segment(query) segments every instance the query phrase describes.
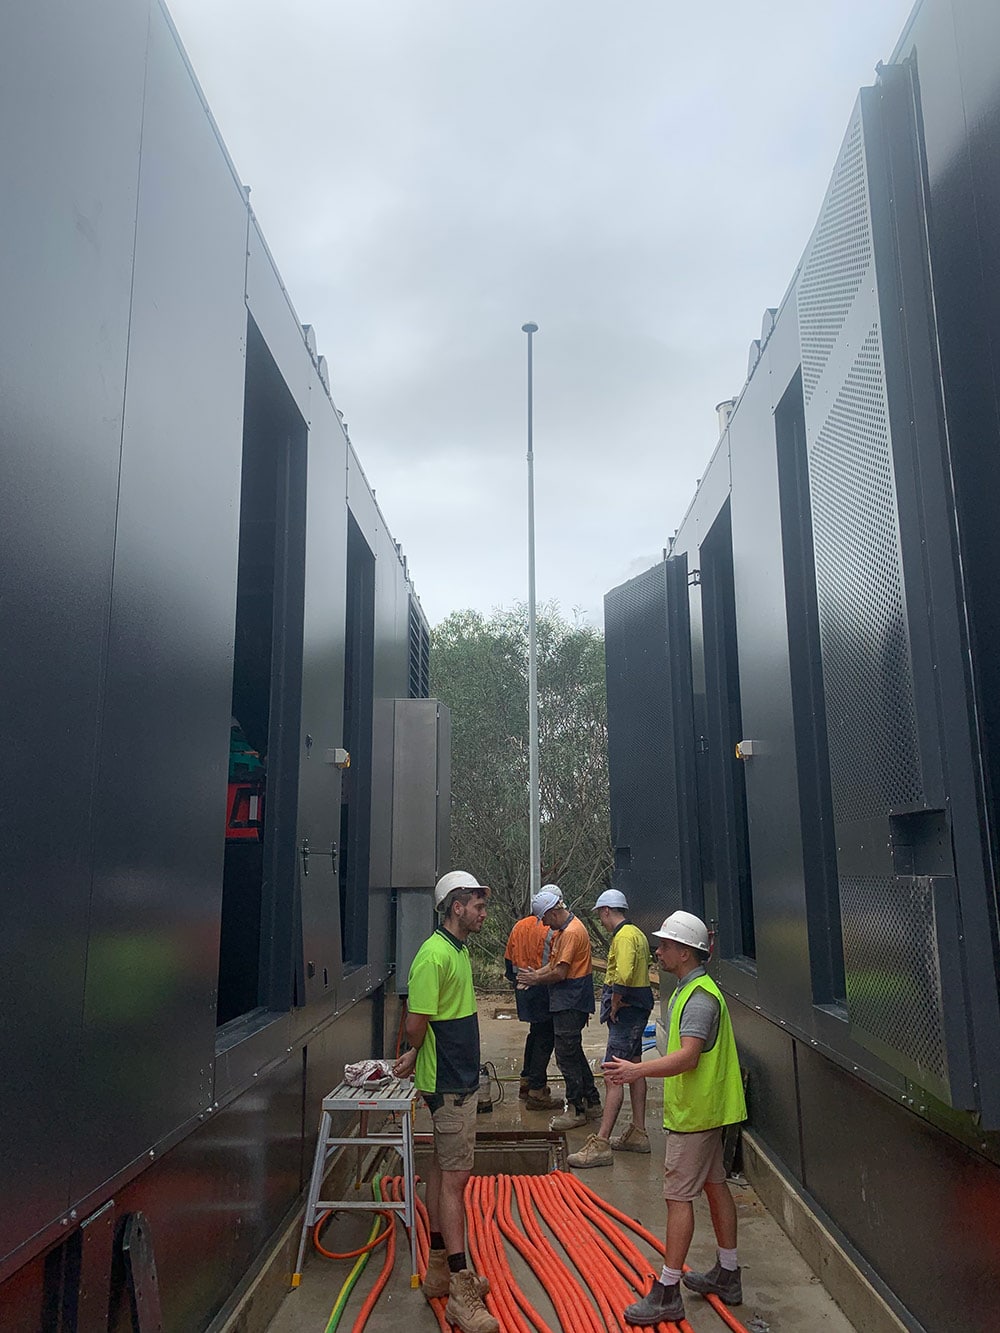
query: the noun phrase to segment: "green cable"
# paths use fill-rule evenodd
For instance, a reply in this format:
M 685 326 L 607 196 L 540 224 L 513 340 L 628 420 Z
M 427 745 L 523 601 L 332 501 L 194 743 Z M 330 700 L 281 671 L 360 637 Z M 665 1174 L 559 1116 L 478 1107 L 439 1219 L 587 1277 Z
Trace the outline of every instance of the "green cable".
M 338 1296 L 323 1333 L 335 1333 L 353 1288 L 365 1267 L 372 1252 L 369 1248 L 357 1258 Z M 371 1244 L 378 1232 L 379 1227 L 385 1220 L 376 1213 L 366 1244 Z M 380 1183 L 382 1178 L 379 1174 L 372 1182 L 373 1197 L 378 1201 L 382 1202 L 382 1196 Z

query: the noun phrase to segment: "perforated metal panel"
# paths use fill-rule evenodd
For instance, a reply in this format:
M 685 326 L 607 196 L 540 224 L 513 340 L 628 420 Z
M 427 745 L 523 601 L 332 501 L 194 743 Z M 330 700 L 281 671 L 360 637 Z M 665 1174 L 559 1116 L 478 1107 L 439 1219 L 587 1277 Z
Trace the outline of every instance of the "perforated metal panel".
M 948 1069 L 942 1018 L 942 979 L 937 940 L 935 907 L 931 879 L 922 877 L 842 876 L 840 882 L 845 954 L 852 960 L 847 976 L 848 1000 L 851 1021 L 889 1048 L 897 1048 L 902 1034 L 906 1043 L 906 1051 L 925 1087 L 946 1084 Z
M 881 92 L 873 88 L 860 96 L 800 276 L 798 298 L 820 636 L 838 863 L 848 1010 L 856 1039 L 940 1096 L 949 1097 L 949 1041 L 941 962 L 958 934 L 946 895 L 936 905 L 933 880 L 894 872 L 889 826 L 892 812 L 928 809 L 920 744 L 933 744 L 933 722 L 919 726 L 908 596 L 917 616 L 927 615 L 918 561 L 904 559 L 922 540 L 910 509 L 905 534 L 901 524 L 900 478 L 911 468 L 906 430 L 895 440 L 893 427 L 910 416 L 888 400 L 885 339 L 890 336 L 894 385 L 906 384 L 897 303 L 885 275 L 895 273 L 894 193 L 883 156 Z
M 830 748 L 833 803 L 838 820 L 865 819 L 876 809 L 896 808 L 920 802 L 923 790 L 917 741 L 909 642 L 907 632 L 882 354 L 877 319 L 871 326 L 828 411 L 812 438 L 809 461 L 813 511 L 820 628 L 828 720 L 832 731 Z

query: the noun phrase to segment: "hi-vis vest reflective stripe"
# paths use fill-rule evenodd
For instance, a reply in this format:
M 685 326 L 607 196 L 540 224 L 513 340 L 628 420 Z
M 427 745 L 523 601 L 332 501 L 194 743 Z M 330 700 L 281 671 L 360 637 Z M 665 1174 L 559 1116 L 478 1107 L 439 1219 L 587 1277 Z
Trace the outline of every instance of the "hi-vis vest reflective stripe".
M 696 1069 L 664 1079 L 664 1129 L 684 1132 L 694 1132 L 742 1122 L 747 1116 L 738 1057 L 730 1019 L 724 998 L 712 979 L 704 975 L 690 983 L 686 994 L 677 998 L 671 1013 L 667 1042 L 667 1054 L 681 1049 L 680 1025 L 683 1008 L 695 989 L 699 987 L 715 997 L 721 1006 L 718 1037 L 712 1050 L 702 1052 Z

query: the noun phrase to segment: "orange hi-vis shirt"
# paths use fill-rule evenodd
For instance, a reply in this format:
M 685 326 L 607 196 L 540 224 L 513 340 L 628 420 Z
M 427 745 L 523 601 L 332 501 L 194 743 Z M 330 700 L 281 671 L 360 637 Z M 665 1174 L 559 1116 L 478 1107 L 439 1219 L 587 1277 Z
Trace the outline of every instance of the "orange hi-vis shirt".
M 590 938 L 586 927 L 573 913 L 557 937 L 553 945 L 550 958 L 550 964 L 566 964 L 568 968 L 566 979 L 549 986 L 549 1011 L 578 1010 L 588 1014 L 595 1011 L 594 990 L 592 972 L 592 954 Z
M 516 986 L 518 968 L 536 969 L 547 963 L 552 942 L 558 937 L 558 933 L 542 924 L 535 915 L 531 914 L 517 921 L 510 933 L 505 954 L 505 967 L 508 978 Z M 549 1021 L 549 1002 L 547 988 L 543 986 L 515 988 L 515 1001 L 519 1020 L 524 1022 L 537 1023 Z
M 552 932 L 532 914 L 517 921 L 511 931 L 506 947 L 505 958 L 515 969 L 520 968 L 536 969 L 542 966 L 545 959 L 545 947 Z

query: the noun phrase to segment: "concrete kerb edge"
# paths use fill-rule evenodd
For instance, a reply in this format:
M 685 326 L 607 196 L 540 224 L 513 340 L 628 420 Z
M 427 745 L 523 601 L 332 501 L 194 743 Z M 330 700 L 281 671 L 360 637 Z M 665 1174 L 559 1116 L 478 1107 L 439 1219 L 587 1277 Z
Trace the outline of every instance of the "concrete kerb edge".
M 825 1217 L 818 1205 L 805 1194 L 751 1132 L 743 1130 L 742 1143 L 744 1173 L 771 1215 L 788 1237 L 851 1323 L 865 1333 L 927 1333 L 926 1329 L 908 1312 L 863 1259 Z

